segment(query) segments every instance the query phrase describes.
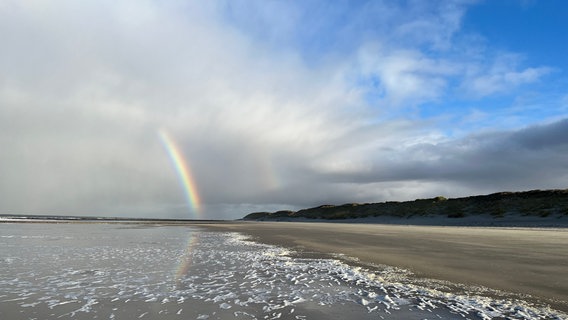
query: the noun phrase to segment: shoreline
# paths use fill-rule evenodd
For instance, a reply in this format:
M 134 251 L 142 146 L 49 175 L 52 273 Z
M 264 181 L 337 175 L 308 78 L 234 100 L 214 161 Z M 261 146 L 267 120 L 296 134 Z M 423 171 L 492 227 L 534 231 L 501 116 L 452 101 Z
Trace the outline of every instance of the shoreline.
M 568 230 L 561 228 L 527 228 L 432 226 L 364 224 L 309 222 L 261 222 L 236 221 L 228 222 L 198 224 L 194 226 L 220 231 L 239 232 L 251 236 L 253 241 L 289 248 L 300 253 L 319 254 L 323 256 L 341 255 L 347 258 L 353 258 L 357 264 L 372 266 L 384 265 L 409 270 L 417 278 L 445 281 L 458 285 L 479 286 L 518 296 L 536 303 L 544 303 L 563 312 L 568 312 L 568 283 L 561 279 L 568 279 L 568 252 L 565 247 L 568 242 Z M 347 263 L 355 263 L 347 259 Z
M 230 220 L 208 219 L 167 219 L 145 218 L 129 218 L 65 216 L 44 216 L 0 215 L 0 223 L 106 223 L 129 224 L 160 224 L 167 225 L 208 224 L 259 223 L 280 223 L 284 222 L 295 223 L 313 223 L 342 224 L 375 225 L 410 226 L 437 227 L 503 228 L 536 229 L 568 229 L 568 219 L 563 216 L 533 217 L 526 217 L 515 215 L 509 215 L 498 218 L 483 215 L 458 218 L 441 217 L 437 216 L 405 217 L 372 217 L 345 219 L 330 219 L 287 218 L 267 219 L 256 219 L 252 220 L 244 219 Z

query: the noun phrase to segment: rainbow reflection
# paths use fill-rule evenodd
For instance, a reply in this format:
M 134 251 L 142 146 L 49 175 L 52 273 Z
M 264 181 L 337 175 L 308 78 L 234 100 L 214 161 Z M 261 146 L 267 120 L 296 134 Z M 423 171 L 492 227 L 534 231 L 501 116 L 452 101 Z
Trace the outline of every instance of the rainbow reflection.
M 193 179 L 188 165 L 179 148 L 171 137 L 163 130 L 158 131 L 161 140 L 177 172 L 178 177 L 184 191 L 189 208 L 192 209 L 199 217 L 200 207 L 200 200 L 195 183 Z
M 189 238 L 185 247 L 185 251 L 180 258 L 179 262 L 175 271 L 175 278 L 176 288 L 180 288 L 183 280 L 188 273 L 190 269 L 193 264 L 193 256 L 195 248 L 199 245 L 200 240 L 199 236 L 199 232 L 191 232 L 190 238 Z

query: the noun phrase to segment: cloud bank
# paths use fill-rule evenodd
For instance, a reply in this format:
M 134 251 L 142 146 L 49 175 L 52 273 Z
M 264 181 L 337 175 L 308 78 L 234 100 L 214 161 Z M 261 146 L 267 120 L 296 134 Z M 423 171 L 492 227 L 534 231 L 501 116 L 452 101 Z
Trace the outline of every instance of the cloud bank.
M 251 211 L 302 207 L 324 203 L 363 202 L 406 199 L 442 194 L 451 196 L 498 191 L 506 189 L 563 188 L 567 177 L 568 122 L 557 116 L 505 127 L 494 119 L 470 127 L 466 119 L 476 110 L 488 117 L 494 113 L 480 105 L 538 83 L 555 71 L 553 66 L 527 66 L 521 55 L 489 49 L 476 35 L 462 33 L 459 28 L 470 1 L 427 3 L 360 2 L 355 5 L 310 1 L 304 3 L 211 1 L 205 3 L 142 1 L 63 1 L 48 5 L 40 2 L 8 1 L 0 6 L 0 71 L 0 213 L 14 213 L 203 218 L 237 218 Z M 188 208 L 176 171 L 160 141 L 160 129 L 174 139 L 191 170 L 202 205 L 198 213 Z

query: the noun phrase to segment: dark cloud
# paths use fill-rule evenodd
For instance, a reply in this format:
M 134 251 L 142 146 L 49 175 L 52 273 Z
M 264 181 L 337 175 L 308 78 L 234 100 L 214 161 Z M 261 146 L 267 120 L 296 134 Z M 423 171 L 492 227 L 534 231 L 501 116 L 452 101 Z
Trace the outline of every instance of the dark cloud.
M 568 146 L 568 118 L 555 123 L 531 127 L 515 132 L 511 138 L 512 141 L 529 150 L 542 150 L 544 151 L 554 149 L 565 150 Z
M 368 172 L 332 176 L 335 181 L 357 183 L 408 181 L 419 181 L 437 184 L 457 184 L 470 187 L 480 193 L 494 192 L 502 189 L 513 190 L 522 190 L 534 188 L 565 188 L 568 175 L 568 119 L 552 123 L 528 127 L 520 130 L 495 132 L 472 135 L 460 139 L 433 144 L 419 144 L 404 149 L 396 148 L 388 152 L 396 154 L 400 161 L 390 161 L 388 155 L 379 159 Z M 437 191 L 431 190 L 432 195 Z

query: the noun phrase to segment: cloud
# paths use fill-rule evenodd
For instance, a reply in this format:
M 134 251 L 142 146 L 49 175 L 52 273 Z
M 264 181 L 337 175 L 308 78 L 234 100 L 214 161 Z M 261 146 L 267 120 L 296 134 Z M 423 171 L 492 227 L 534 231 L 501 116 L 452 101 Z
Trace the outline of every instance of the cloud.
M 220 26 L 210 8 L 183 7 L 184 14 L 176 14 L 177 7 L 157 6 L 152 1 L 134 5 L 116 6 L 105 3 L 99 6 L 64 5 L 60 10 L 74 12 L 60 17 L 42 13 L 42 8 L 15 5 L 1 12 L 5 26 L 20 25 L 5 39 L 6 47 L 1 58 L 3 65 L 12 65 L 2 76 L 1 119 L 3 154 L 1 162 L 4 173 L 0 188 L 8 200 L 2 202 L 2 211 L 84 214 L 179 215 L 187 212 L 166 212 L 176 208 L 183 199 L 165 153 L 160 146 L 156 131 L 162 127 L 178 140 L 193 169 L 204 200 L 210 203 L 246 201 L 264 188 L 274 188 L 287 169 L 319 152 L 319 147 L 348 129 L 357 117 L 341 110 L 346 106 L 358 105 L 358 96 L 350 93 L 340 79 L 334 80 L 335 70 L 308 70 L 300 62 L 285 54 L 268 57 L 227 28 Z M 330 132 L 330 123 L 337 127 Z M 98 28 L 101 19 L 107 21 Z
M 376 79 L 368 90 L 382 93 L 378 102 L 383 106 L 398 107 L 418 104 L 435 100 L 445 93 L 448 86 L 449 78 L 459 72 L 456 67 L 450 60 L 433 59 L 423 55 L 419 51 L 403 50 L 397 50 L 390 52 L 385 52 L 371 46 L 362 48 L 358 59 L 360 67 L 359 73 L 368 79 Z
M 558 188 L 562 188 L 568 173 L 566 169 L 568 145 L 568 119 L 549 124 L 535 126 L 513 131 L 498 131 L 471 135 L 463 138 L 432 143 L 422 143 L 392 150 L 397 156 L 389 161 L 382 161 L 373 165 L 370 171 L 349 177 L 338 177 L 341 181 L 374 183 L 378 182 L 415 181 L 437 185 L 436 189 L 446 184 L 468 186 L 472 189 L 484 189 L 490 192 L 502 189 Z
M 220 1 L 219 9 L 231 26 L 267 47 L 271 47 L 277 50 L 289 50 L 312 64 L 316 64 L 357 52 L 359 47 L 368 42 L 379 40 L 381 44 L 406 49 L 419 47 L 431 50 L 447 50 L 451 48 L 454 35 L 459 31 L 462 18 L 466 10 L 475 1 L 432 1 L 426 4 L 419 1 L 396 2 L 384 1 L 367 1 L 326 3 L 321 1 L 308 1 L 292 3 L 237 1 Z
M 0 7 L 0 26 L 3 49 L 0 53 L 0 190 L 0 212 L 22 213 L 170 217 L 196 217 L 186 206 L 183 191 L 157 133 L 163 129 L 177 142 L 192 171 L 203 204 L 203 218 L 235 218 L 255 209 L 299 208 L 308 205 L 357 201 L 378 201 L 441 193 L 491 189 L 501 165 L 510 186 L 525 187 L 530 183 L 513 175 L 541 160 L 551 165 L 552 185 L 559 181 L 561 165 L 543 155 L 564 159 L 559 152 L 565 146 L 562 138 L 542 149 L 543 159 L 525 149 L 564 132 L 564 125 L 478 135 L 472 134 L 462 139 L 449 139 L 436 120 L 404 115 L 417 110 L 422 104 L 440 101 L 461 82 L 477 94 L 491 94 L 541 79 L 548 72 L 543 67 L 531 68 L 506 58 L 491 64 L 456 57 L 451 48 L 468 2 L 437 2 L 431 5 L 368 1 L 352 5 L 321 2 L 302 3 L 213 1 L 204 3 L 137 1 L 68 2 L 46 5 L 33 2 L 8 2 Z M 514 158 L 502 152 L 504 145 L 522 153 Z M 507 169 L 507 163 L 517 164 L 519 170 Z M 485 82 L 487 88 L 470 84 Z
M 485 96 L 512 91 L 512 90 L 524 85 L 540 81 L 545 76 L 554 71 L 549 67 L 537 67 L 519 68 L 521 58 L 517 55 L 501 53 L 497 55 L 491 65 L 479 65 L 469 67 L 467 73 L 468 75 L 463 85 L 468 93 L 478 96 Z
M 289 197 L 302 204 L 313 205 L 324 203 L 365 202 L 391 200 L 406 200 L 437 195 L 456 196 L 463 196 L 475 193 L 488 193 L 506 190 L 524 190 L 540 188 L 564 188 L 567 176 L 568 120 L 562 120 L 557 122 L 508 131 L 497 131 L 473 134 L 457 139 L 449 139 L 434 135 L 418 140 L 419 131 L 406 130 L 409 135 L 406 140 L 402 136 L 398 136 L 391 141 L 384 139 L 383 144 L 371 146 L 363 150 L 352 150 L 340 147 L 325 154 L 316 166 L 318 170 L 307 175 L 285 192 L 275 195 L 278 201 L 290 201 L 283 197 Z M 361 144 L 353 143 L 354 148 L 362 148 Z M 353 135 L 353 142 L 358 139 Z

